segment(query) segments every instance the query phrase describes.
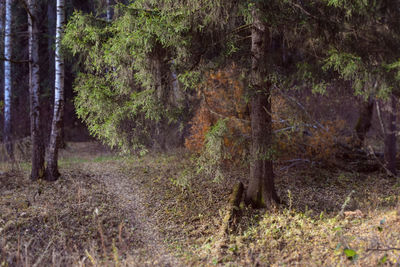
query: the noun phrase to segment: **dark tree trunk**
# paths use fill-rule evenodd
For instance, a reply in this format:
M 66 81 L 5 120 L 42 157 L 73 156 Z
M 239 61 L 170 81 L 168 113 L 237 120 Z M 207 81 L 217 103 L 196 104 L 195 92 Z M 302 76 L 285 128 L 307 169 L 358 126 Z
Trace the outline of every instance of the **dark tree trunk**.
M 167 98 L 169 87 L 169 82 L 166 78 L 169 72 L 169 68 L 165 63 L 165 59 L 166 53 L 164 49 L 161 45 L 157 45 L 154 50 L 151 57 L 152 65 L 152 69 L 155 91 L 158 100 L 161 106 L 164 107 L 166 106 Z M 164 151 L 166 150 L 166 133 L 167 127 L 166 122 L 167 118 L 165 114 L 161 114 L 158 122 L 156 122 L 155 129 L 155 148 Z
M 48 44 L 48 56 L 49 68 L 48 73 L 49 77 L 54 77 L 55 56 L 54 55 L 55 38 L 56 34 L 56 8 L 55 1 L 48 1 L 47 10 L 47 22 L 48 40 L 47 38 Z M 53 92 L 53 85 L 51 89 Z
M 39 34 L 37 22 L 38 5 L 36 0 L 29 0 L 29 5 L 30 15 L 28 15 L 29 29 L 29 69 L 30 107 L 30 113 L 32 149 L 32 153 L 31 157 L 32 162 L 31 177 L 32 180 L 43 179 L 45 168 L 44 163 L 45 149 L 43 139 L 42 128 L 40 122 L 40 105 L 39 101 L 40 97 L 39 82 L 39 43 L 38 34 Z
M 355 129 L 357 137 L 356 144 L 357 147 L 361 147 L 363 145 L 366 135 L 369 130 L 371 126 L 372 117 L 373 113 L 374 102 L 373 98 L 369 97 L 368 101 L 363 102 L 360 108 L 359 118 L 356 125 Z
M 385 145 L 384 156 L 386 168 L 394 175 L 398 174 L 397 173 L 396 166 L 396 144 L 397 146 L 396 137 L 396 112 L 397 114 L 396 105 L 397 100 L 393 93 L 389 101 L 387 111 L 388 124 L 387 129 L 385 135 Z
M 246 203 L 251 205 L 256 208 L 266 207 L 270 208 L 280 202 L 275 189 L 271 146 L 272 142 L 271 116 L 270 83 L 265 81 L 268 71 L 268 58 L 267 54 L 270 43 L 270 36 L 268 30 L 268 26 L 263 21 L 259 2 L 253 7 L 252 14 L 253 18 L 252 41 L 252 63 L 251 84 L 253 92 L 251 103 L 251 118 L 252 140 L 250 170 L 250 180 L 245 199 Z

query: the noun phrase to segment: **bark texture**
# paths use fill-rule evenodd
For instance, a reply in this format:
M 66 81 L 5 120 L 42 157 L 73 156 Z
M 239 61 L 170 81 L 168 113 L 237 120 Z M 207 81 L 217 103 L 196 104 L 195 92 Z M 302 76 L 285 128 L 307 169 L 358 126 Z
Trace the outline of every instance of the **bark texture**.
M 4 141 L 9 159 L 14 160 L 13 150 L 12 135 L 11 112 L 12 81 L 11 72 L 11 61 L 5 59 L 4 64 Z M 12 13 L 12 0 L 6 0 L 5 5 L 6 9 L 5 13 L 5 24 L 4 51 L 4 55 L 6 59 L 11 59 L 12 55 L 12 40 L 11 35 Z
M 238 222 L 240 218 L 240 205 L 242 198 L 244 190 L 244 185 L 240 182 L 234 186 L 234 187 L 230 196 L 229 202 L 227 206 L 226 213 L 220 228 L 220 236 L 223 236 L 227 234 L 230 234 L 230 231 L 234 231 Z
M 396 105 L 397 101 L 396 97 L 392 94 L 391 98 L 387 104 L 388 105 L 386 109 L 388 122 L 387 125 L 387 129 L 385 135 L 385 142 L 384 156 L 386 168 L 394 175 L 398 174 L 397 173 L 396 166 L 396 144 L 397 146 L 396 137 L 396 112 L 397 114 Z
M 106 0 L 107 8 L 107 21 L 109 21 L 109 23 L 112 19 L 113 13 L 112 4 L 112 0 Z
M 0 36 L 4 36 L 1 38 L 3 38 L 1 42 L 0 43 L 0 53 L 3 58 L 4 58 L 4 42 L 5 24 L 5 0 L 0 0 Z M 0 87 L 3 88 L 4 88 L 4 64 L 0 64 Z
M 368 132 L 372 124 L 371 124 L 373 112 L 374 102 L 374 100 L 370 97 L 366 102 L 362 103 L 362 104 L 360 108 L 359 118 L 355 127 L 357 138 L 356 142 L 356 146 L 361 147 L 364 142 L 366 135 Z
M 47 158 L 46 179 L 50 181 L 57 180 L 60 175 L 58 168 L 58 150 L 61 137 L 61 133 L 63 121 L 64 105 L 64 63 L 62 57 L 61 58 L 60 44 L 62 36 L 65 17 L 65 13 L 64 8 L 65 4 L 65 0 L 57 0 L 57 20 L 56 37 L 55 60 L 55 85 L 54 108 L 50 139 Z
M 271 146 L 272 142 L 271 115 L 270 84 L 266 79 L 268 72 L 268 51 L 270 43 L 270 35 L 266 24 L 262 18 L 262 3 L 258 2 L 254 5 L 252 12 L 253 20 L 251 53 L 252 51 L 252 63 L 251 84 L 253 91 L 253 95 L 251 101 L 251 118 L 252 140 L 250 170 L 250 179 L 248 188 L 246 193 L 245 202 L 256 208 L 261 208 L 263 207 L 270 208 L 280 202 L 275 189 Z
M 43 179 L 45 168 L 44 164 L 45 148 L 44 146 L 42 129 L 40 121 L 40 90 L 39 83 L 40 85 L 39 76 L 39 35 L 37 17 L 38 4 L 36 0 L 29 0 L 28 2 L 30 13 L 28 16 L 29 32 L 29 74 L 30 102 L 30 121 L 32 148 L 32 152 L 31 159 L 32 163 L 31 176 L 30 176 L 32 180 Z
M 166 52 L 164 48 L 160 45 L 155 47 L 153 52 L 151 56 L 151 65 L 153 77 L 155 92 L 157 94 L 157 98 L 161 106 L 164 107 L 167 105 L 169 90 L 169 79 L 167 79 L 169 73 L 170 73 L 168 65 L 165 62 Z M 155 130 L 154 145 L 155 148 L 164 151 L 166 150 L 166 141 L 167 119 L 165 114 L 161 114 L 158 122 L 156 122 Z

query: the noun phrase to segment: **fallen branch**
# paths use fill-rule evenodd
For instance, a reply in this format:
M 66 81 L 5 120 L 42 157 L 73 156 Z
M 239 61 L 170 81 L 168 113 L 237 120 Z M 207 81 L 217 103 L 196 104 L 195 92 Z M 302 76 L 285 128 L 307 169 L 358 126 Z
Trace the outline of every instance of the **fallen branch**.
M 400 250 L 400 248 L 394 247 L 389 247 L 385 248 L 369 248 L 366 250 L 367 252 L 370 251 L 385 251 L 396 250 Z
M 227 209 L 226 208 L 226 213 L 221 226 L 220 229 L 220 235 L 223 236 L 230 233 L 230 231 L 233 231 L 240 212 L 240 204 L 244 190 L 244 185 L 240 182 L 234 186 L 234 187 L 230 196 L 230 197 Z
M 373 146 L 368 146 L 369 150 L 370 148 L 371 153 L 375 158 L 379 165 L 380 165 L 385 169 L 388 174 L 394 177 L 399 178 L 399 177 L 392 172 L 386 167 L 384 163 L 382 163 L 376 155 L 372 147 Z
M 283 92 L 279 87 L 275 85 L 275 88 L 279 91 L 281 95 L 292 101 L 294 103 L 301 109 L 302 109 L 305 114 L 318 125 L 318 127 L 327 131 L 327 130 L 323 125 L 313 118 L 302 104 L 294 98 L 288 95 L 283 93 Z
M 290 165 L 282 167 L 282 168 L 278 170 L 280 171 L 287 170 L 291 169 L 290 168 L 302 163 L 310 163 L 310 160 L 306 159 L 292 159 L 294 160 L 289 160 L 285 162 L 287 163 L 291 163 Z

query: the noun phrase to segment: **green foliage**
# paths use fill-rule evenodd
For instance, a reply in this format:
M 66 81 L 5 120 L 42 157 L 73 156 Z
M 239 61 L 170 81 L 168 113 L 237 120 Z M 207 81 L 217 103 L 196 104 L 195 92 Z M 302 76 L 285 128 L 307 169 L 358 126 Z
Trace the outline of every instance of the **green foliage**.
M 207 70 L 216 68 L 233 61 L 238 63 L 242 73 L 248 73 L 251 62 L 249 55 L 250 43 L 246 41 L 251 33 L 252 11 L 255 6 L 260 9 L 264 20 L 268 22 L 272 45 L 266 63 L 270 72 L 265 77 L 271 84 L 287 88 L 311 87 L 315 93 L 325 93 L 328 87 L 342 81 L 350 81 L 356 95 L 386 97 L 396 88 L 400 75 L 400 65 L 396 59 L 400 58 L 400 50 L 393 44 L 398 42 L 398 22 L 392 19 L 397 13 L 386 4 L 361 0 L 328 0 L 299 2 L 290 0 L 268 2 L 216 0 L 178 1 L 138 0 L 128 5 L 117 4 L 116 19 L 111 22 L 78 12 L 74 14 L 66 28 L 63 45 L 75 55 L 79 55 L 78 63 L 81 71 L 75 83 L 77 95 L 76 103 L 78 114 L 88 125 L 91 133 L 110 144 L 127 150 L 150 144 L 154 136 L 154 125 L 161 121 L 176 121 L 181 114 L 182 107 L 164 100 L 160 96 L 160 83 L 165 93 L 168 89 L 164 81 L 158 82 L 153 61 L 157 60 L 178 79 L 185 94 L 191 93 L 189 89 L 198 89 Z M 218 142 L 210 142 L 209 146 L 215 150 Z M 252 86 L 246 86 L 247 94 L 251 95 Z M 209 140 L 214 138 L 211 130 Z M 388 23 L 382 26 L 385 17 Z
M 353 260 L 353 261 L 357 259 L 358 257 L 358 256 L 355 250 L 347 248 L 345 248 L 344 251 L 344 253 L 349 260 Z
M 217 121 L 215 125 L 211 127 L 210 131 L 206 135 L 204 148 L 197 162 L 197 173 L 204 173 L 209 176 L 213 177 L 216 182 L 220 181 L 224 178 L 222 166 L 223 160 L 228 158 L 229 154 L 224 150 L 224 137 L 229 131 L 227 125 L 228 119 L 222 119 Z
M 181 108 L 161 101 L 157 94 L 153 68 L 151 61 L 154 53 L 167 49 L 173 45 L 178 46 L 184 46 L 184 40 L 177 37 L 188 28 L 182 21 L 180 12 L 163 13 L 157 10 L 147 10 L 140 5 L 146 1 L 138 1 L 128 6 L 119 6 L 120 17 L 111 23 L 107 22 L 92 15 L 86 15 L 76 11 L 67 25 L 63 45 L 74 55 L 79 55 L 80 72 L 74 86 L 77 96 L 75 102 L 78 116 L 88 125 L 91 134 L 106 142 L 110 145 L 119 147 L 126 151 L 140 148 L 151 143 L 151 132 L 154 123 L 162 119 L 172 121 L 179 115 Z M 169 59 L 160 58 L 161 62 Z

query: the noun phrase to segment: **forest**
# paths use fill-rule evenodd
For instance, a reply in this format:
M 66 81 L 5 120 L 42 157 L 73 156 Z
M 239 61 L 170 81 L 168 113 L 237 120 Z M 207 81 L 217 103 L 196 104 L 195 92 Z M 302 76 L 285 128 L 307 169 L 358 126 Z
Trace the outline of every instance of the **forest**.
M 400 157 L 397 145 L 400 89 L 400 2 L 395 0 L 38 0 L 0 0 L 0 240 L 0 266 L 356 266 L 400 266 Z

